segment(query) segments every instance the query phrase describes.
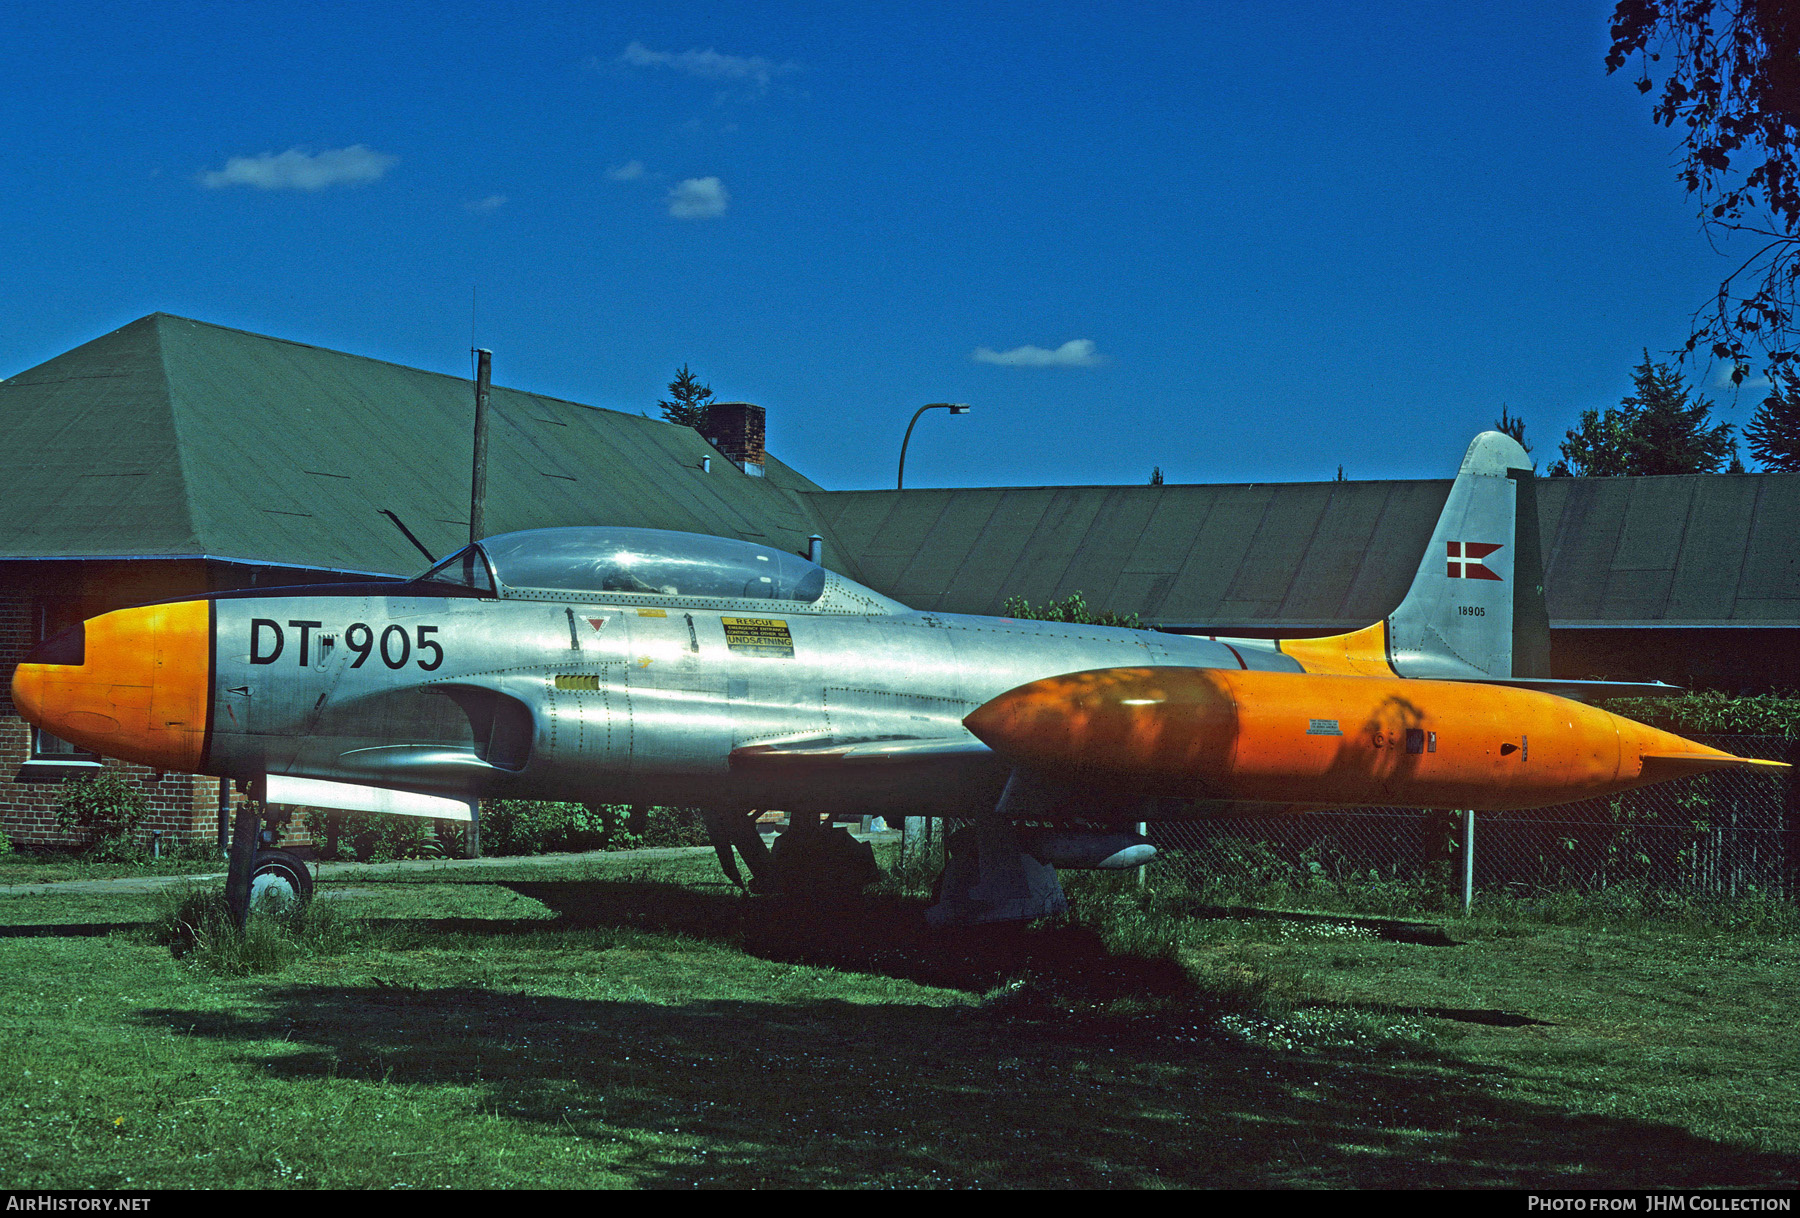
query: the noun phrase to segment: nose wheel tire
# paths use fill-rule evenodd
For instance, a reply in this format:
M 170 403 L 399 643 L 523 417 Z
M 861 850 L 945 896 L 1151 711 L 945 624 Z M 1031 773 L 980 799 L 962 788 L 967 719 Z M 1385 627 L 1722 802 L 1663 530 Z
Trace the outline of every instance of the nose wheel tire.
M 252 908 L 278 908 L 307 903 L 313 896 L 313 877 L 303 860 L 288 852 L 280 850 L 265 850 L 257 852 L 252 873 L 250 891 Z

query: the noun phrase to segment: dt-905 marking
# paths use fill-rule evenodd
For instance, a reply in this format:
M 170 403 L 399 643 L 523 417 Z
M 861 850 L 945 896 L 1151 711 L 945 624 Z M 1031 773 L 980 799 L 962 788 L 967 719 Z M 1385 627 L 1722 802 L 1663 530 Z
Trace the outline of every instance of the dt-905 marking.
M 422 657 L 415 662 L 420 669 L 433 672 L 443 666 L 444 654 L 441 644 L 432 638 L 441 628 L 436 625 L 416 625 L 416 638 L 399 624 L 389 624 L 380 633 L 379 656 L 388 669 L 399 669 L 406 666 L 415 647 Z M 257 665 L 271 665 L 281 658 L 286 645 L 286 636 L 279 622 L 268 618 L 253 618 L 250 624 L 249 663 Z M 365 622 L 353 622 L 343 632 L 346 648 L 357 655 L 350 668 L 361 668 L 377 650 L 375 630 Z M 312 645 L 312 631 L 322 628 L 322 621 L 289 619 L 286 626 L 298 630 L 296 666 L 310 668 L 309 652 Z M 332 646 L 335 635 L 320 635 L 318 646 L 323 650 Z M 428 663 L 423 657 L 428 651 L 432 657 Z

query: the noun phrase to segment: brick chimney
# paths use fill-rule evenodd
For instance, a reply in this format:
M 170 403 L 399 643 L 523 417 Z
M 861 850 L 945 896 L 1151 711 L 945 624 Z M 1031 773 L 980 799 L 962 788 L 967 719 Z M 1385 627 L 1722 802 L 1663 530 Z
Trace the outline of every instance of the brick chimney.
M 765 461 L 765 412 L 762 407 L 746 402 L 715 402 L 708 405 L 702 433 L 711 444 L 749 475 L 763 476 Z

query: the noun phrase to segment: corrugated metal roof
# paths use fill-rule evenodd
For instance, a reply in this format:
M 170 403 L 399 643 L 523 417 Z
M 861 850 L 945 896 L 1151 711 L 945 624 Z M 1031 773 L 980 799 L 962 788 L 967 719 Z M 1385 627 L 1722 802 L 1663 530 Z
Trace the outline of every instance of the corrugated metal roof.
M 1608 626 L 1645 625 L 1800 625 L 1800 552 L 1794 541 L 1800 522 L 1800 474 L 1723 474 L 1622 478 L 1544 479 L 1538 487 L 1546 570 L 1546 599 L 1553 624 Z
M 382 511 L 391 511 L 440 557 L 466 544 L 473 398 L 466 380 L 157 313 L 0 383 L 0 422 L 8 441 L 0 456 L 6 511 L 0 515 L 0 557 L 205 554 L 289 565 L 386 572 L 415 572 L 424 560 Z M 662 421 L 496 387 L 491 398 L 487 519 L 491 533 L 563 524 L 610 523 L 734 536 L 804 552 L 808 535 L 820 529 L 798 495 L 817 486 L 776 461 L 763 479 L 746 475 L 692 431 Z M 827 535 L 827 563 L 859 577 L 851 552 Z M 715 457 L 710 474 L 698 468 L 703 456 Z
M 1041 602 L 1081 591 L 1092 604 L 1170 626 L 1353 629 L 1386 615 L 1404 593 L 1448 491 L 1449 480 L 1321 483 L 828 492 L 772 457 L 762 478 L 746 476 L 688 427 L 497 387 L 492 396 L 488 517 L 492 532 L 563 524 L 616 523 L 741 537 L 804 552 L 809 533 L 825 536 L 827 564 L 916 608 L 996 614 L 1009 595 Z M 411 572 L 424 560 L 383 512 L 393 512 L 438 556 L 465 541 L 473 393 L 469 381 L 156 313 L 1 383 L 0 558 L 197 555 L 353 571 Z M 1800 625 L 1800 474 L 1542 480 L 1538 490 L 1549 615 L 1556 626 Z
M 1218 630 L 1265 627 L 1352 629 L 1386 616 L 1405 593 L 1449 491 L 1449 480 L 832 492 L 804 496 L 862 561 L 877 588 L 913 606 L 954 612 L 997 613 L 1009 595 L 1042 602 L 1080 590 L 1090 604 L 1163 624 Z M 1554 626 L 1800 625 L 1800 475 L 1749 474 L 1603 479 L 1546 479 L 1537 484 L 1548 608 Z

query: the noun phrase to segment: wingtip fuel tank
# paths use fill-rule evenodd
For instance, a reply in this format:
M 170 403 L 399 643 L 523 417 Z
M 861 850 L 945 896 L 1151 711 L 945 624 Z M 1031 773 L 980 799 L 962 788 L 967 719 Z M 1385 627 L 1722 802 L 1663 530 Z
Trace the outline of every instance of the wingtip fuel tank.
M 1033 681 L 994 698 L 964 718 L 965 726 L 1004 759 L 1047 773 L 1136 785 L 1156 793 L 1207 799 L 1311 805 L 1423 806 L 1488 810 L 1528 808 L 1602 796 L 1708 769 L 1780 765 L 1735 756 L 1588 705 L 1533 690 L 1462 682 L 1176 667 L 1096 669 Z

